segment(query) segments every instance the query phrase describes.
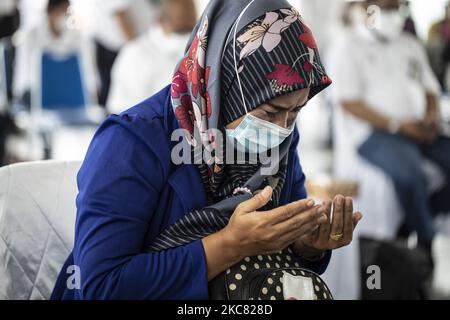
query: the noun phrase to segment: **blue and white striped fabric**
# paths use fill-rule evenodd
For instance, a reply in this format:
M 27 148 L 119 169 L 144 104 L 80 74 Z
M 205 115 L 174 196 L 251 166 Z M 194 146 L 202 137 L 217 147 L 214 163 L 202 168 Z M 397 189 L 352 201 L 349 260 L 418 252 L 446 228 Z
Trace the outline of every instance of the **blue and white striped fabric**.
M 229 166 L 229 183 L 227 189 L 229 192 L 224 199 L 208 207 L 191 211 L 185 216 L 166 229 L 157 237 L 153 240 L 147 248 L 147 252 L 158 252 L 185 245 L 219 231 L 224 228 L 227 224 L 236 207 L 242 202 L 249 199 L 257 192 L 272 182 L 273 192 L 272 200 L 261 210 L 277 207 L 280 194 L 286 178 L 288 151 L 292 141 L 292 134 L 281 146 L 279 155 L 281 160 L 278 164 L 278 168 L 277 172 L 270 175 L 263 175 L 262 170 L 272 163 L 265 162 L 255 169 L 255 165 L 251 165 L 251 169 L 242 170 L 239 165 Z M 243 191 L 233 194 L 232 186 L 236 183 L 246 188 L 249 192 Z M 266 173 L 270 174 L 270 170 Z
M 156 251 L 154 252 L 162 251 L 181 246 L 195 241 L 217 232 L 225 227 L 229 221 L 229 217 L 222 216 L 216 209 L 210 208 L 204 208 L 206 209 L 195 210 L 186 215 L 175 224 L 164 231 L 155 239 L 147 249 L 149 251 Z

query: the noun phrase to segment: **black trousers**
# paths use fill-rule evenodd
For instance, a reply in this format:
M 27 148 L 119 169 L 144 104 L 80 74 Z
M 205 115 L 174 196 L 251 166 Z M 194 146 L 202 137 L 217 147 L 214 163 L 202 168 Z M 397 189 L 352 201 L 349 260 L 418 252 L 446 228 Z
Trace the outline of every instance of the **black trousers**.
M 111 70 L 116 59 L 118 54 L 116 51 L 112 51 L 101 44 L 100 42 L 96 41 L 96 59 L 97 67 L 99 72 L 101 84 L 101 88 L 99 96 L 99 101 L 100 105 L 105 106 L 108 96 L 110 87 L 111 79 Z

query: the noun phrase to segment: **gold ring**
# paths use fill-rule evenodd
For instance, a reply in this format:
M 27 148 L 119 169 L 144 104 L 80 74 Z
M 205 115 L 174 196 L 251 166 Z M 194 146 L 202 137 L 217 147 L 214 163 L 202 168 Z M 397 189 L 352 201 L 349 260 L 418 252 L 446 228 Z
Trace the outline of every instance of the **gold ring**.
M 332 234 L 331 233 L 330 238 L 335 241 L 339 241 L 343 236 L 343 233 L 338 233 L 340 234 Z

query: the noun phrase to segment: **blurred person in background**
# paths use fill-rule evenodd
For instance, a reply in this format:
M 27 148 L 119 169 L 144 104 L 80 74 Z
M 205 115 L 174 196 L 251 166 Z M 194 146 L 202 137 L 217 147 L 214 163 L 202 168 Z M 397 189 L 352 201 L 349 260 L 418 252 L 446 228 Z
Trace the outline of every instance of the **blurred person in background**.
M 99 96 L 99 104 L 105 107 L 109 93 L 111 78 L 111 70 L 121 48 L 129 41 L 135 38 L 147 30 L 154 20 L 154 10 L 153 1 L 149 0 L 97 0 L 96 5 L 95 29 L 96 47 L 96 60 L 101 82 L 101 88 Z
M 25 106 L 30 106 L 31 102 L 31 92 L 39 87 L 39 58 L 42 54 L 47 53 L 62 57 L 73 54 L 77 54 L 81 60 L 82 73 L 86 82 L 86 87 L 92 91 L 88 93 L 93 98 L 96 94 L 96 78 L 93 47 L 90 41 L 82 35 L 79 31 L 68 26 L 68 9 L 70 5 L 69 0 L 49 0 L 47 6 L 47 19 L 45 23 L 21 35 L 20 39 L 18 40 L 17 55 L 15 63 L 13 91 L 15 99 Z
M 430 159 L 439 166 L 448 178 L 450 178 L 450 139 L 441 135 L 438 102 L 440 87 L 429 65 L 425 51 L 417 40 L 409 34 L 403 32 L 404 20 L 399 12 L 400 0 L 378 0 L 365 3 L 359 2 L 354 4 L 349 17 L 351 21 L 348 35 L 333 52 L 329 71 L 335 79 L 335 84 L 333 97 L 346 113 L 351 115 L 351 135 L 346 137 L 347 143 L 352 145 L 363 158 L 380 169 L 392 179 L 397 196 L 405 214 L 405 223 L 407 231 L 416 231 L 418 235 L 418 242 L 428 252 L 431 265 L 432 261 L 431 249 L 434 233 L 432 216 L 437 211 L 449 211 L 450 190 L 448 185 L 438 195 L 434 195 L 430 205 L 427 193 L 427 183 L 422 163 L 425 158 Z M 367 4 L 374 4 L 381 8 L 378 24 L 367 13 Z
M 118 113 L 154 94 L 168 84 L 171 79 L 169 71 L 173 70 L 184 50 L 189 36 L 196 22 L 196 8 L 193 0 L 162 0 L 159 15 L 157 22 L 150 27 L 145 34 L 127 44 L 121 51 L 113 67 L 110 91 L 107 104 L 110 113 Z
M 439 80 L 442 86 L 447 90 L 450 88 L 446 83 L 446 75 L 449 63 L 450 63 L 450 4 L 449 2 L 445 8 L 445 12 L 444 17 L 442 20 L 435 23 L 430 27 L 428 35 L 428 41 L 427 45 L 429 50 L 431 64 L 435 73 Z
M 13 120 L 9 114 L 9 104 L 11 96 L 10 88 L 12 68 L 11 66 L 14 56 L 14 49 L 11 43 L 11 37 L 16 31 L 19 25 L 19 14 L 17 8 L 17 0 L 2 0 L 0 3 L 0 59 L 0 137 L 0 166 L 4 165 L 5 157 L 5 144 L 9 133 L 16 131 L 16 128 Z
M 3 104 L 4 110 L 11 97 L 12 66 L 14 61 L 15 49 L 13 45 L 12 38 L 19 26 L 20 21 L 19 12 L 17 7 L 18 3 L 17 0 L 2 0 L 0 3 L 0 58 L 0 90 L 3 90 L 0 94 L 0 104 Z

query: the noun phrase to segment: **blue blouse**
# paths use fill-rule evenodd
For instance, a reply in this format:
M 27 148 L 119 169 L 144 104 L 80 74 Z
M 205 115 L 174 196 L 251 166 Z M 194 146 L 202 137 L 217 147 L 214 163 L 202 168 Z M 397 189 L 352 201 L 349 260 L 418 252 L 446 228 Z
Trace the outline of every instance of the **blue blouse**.
M 79 193 L 76 200 L 77 212 L 74 247 L 59 276 L 52 297 L 56 299 L 208 299 L 208 288 L 207 269 L 204 250 L 200 240 L 181 247 L 158 253 L 144 253 L 143 248 L 164 229 L 193 209 L 204 207 L 207 203 L 201 178 L 196 165 L 173 165 L 170 158 L 172 145 L 170 133 L 178 127 L 170 101 L 170 87 L 166 88 L 147 100 L 119 115 L 113 115 L 106 119 L 95 134 L 77 178 Z M 299 138 L 297 130 L 289 155 L 288 174 L 280 203 L 285 204 L 306 197 L 303 175 L 296 149 Z M 68 272 L 74 264 L 80 272 L 80 286 L 73 289 L 66 284 L 72 274 Z M 323 273 L 329 263 L 330 252 L 321 262 L 308 264 L 309 268 L 318 273 Z

